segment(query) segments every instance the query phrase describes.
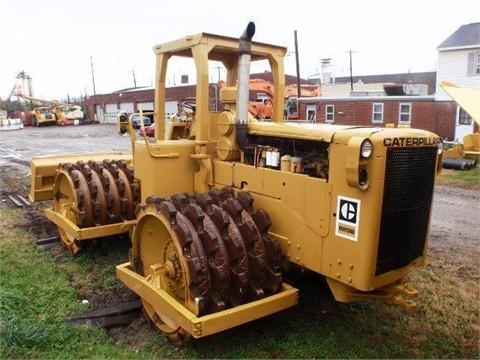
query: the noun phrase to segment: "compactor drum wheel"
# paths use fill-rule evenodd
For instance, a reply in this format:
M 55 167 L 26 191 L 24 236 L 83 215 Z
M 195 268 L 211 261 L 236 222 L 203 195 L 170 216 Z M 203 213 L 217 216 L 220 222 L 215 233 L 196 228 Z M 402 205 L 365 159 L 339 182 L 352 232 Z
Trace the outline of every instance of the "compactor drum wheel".
M 262 210 L 253 211 L 251 194 L 242 191 L 235 196 L 232 189 L 226 188 L 222 190 L 214 190 L 204 194 L 178 194 L 166 199 L 155 196 L 148 197 L 145 204 L 140 205 L 137 214 L 137 223 L 133 231 L 131 261 L 136 272 L 144 276 L 152 287 L 164 290 L 180 304 L 197 316 L 201 316 L 220 311 L 279 292 L 282 284 L 281 275 L 278 271 L 278 263 L 281 256 L 279 244 L 268 237 L 268 228 L 271 224 L 267 213 Z M 178 344 L 185 340 L 187 332 L 164 314 L 159 306 L 142 299 L 145 314 L 153 323 L 156 329 L 168 336 L 171 341 Z
M 134 209 L 139 197 L 139 186 L 133 179 L 133 168 L 126 165 L 126 161 L 114 161 L 104 160 L 100 162 L 90 161 L 86 163 L 82 161 L 75 163 L 66 163 L 60 164 L 56 175 L 53 189 L 54 199 L 54 211 L 80 228 L 84 228 L 115 223 L 125 220 L 132 220 L 134 216 Z M 79 239 L 77 239 L 58 225 L 61 242 L 73 253 L 79 252 L 80 247 Z

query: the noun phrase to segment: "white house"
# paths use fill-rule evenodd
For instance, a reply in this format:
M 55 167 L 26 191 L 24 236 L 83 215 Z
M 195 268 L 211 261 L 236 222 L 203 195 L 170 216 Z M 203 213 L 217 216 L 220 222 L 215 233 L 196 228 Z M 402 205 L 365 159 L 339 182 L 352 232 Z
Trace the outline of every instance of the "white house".
M 436 96 L 437 100 L 451 100 L 448 96 L 439 86 L 442 80 L 446 80 L 460 86 L 480 88 L 480 22 L 460 26 L 459 28 L 437 47 L 438 53 L 437 83 Z M 461 141 L 464 135 L 468 134 L 473 132 L 474 124 L 471 117 L 464 111 L 458 107 L 455 123 L 455 139 Z

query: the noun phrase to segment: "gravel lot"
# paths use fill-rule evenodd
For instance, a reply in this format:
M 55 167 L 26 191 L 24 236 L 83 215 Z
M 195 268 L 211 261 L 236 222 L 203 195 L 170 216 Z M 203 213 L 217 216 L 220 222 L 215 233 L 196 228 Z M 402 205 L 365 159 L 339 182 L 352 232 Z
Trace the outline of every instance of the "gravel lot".
M 26 127 L 20 130 L 0 131 L 0 166 L 13 163 L 22 163 L 29 162 L 32 157 L 37 156 L 49 155 L 94 153 L 111 151 L 130 152 L 130 143 L 128 137 L 116 135 L 116 126 L 107 124 L 93 124 L 95 125 L 74 126 L 56 127 L 58 126 L 40 127 Z

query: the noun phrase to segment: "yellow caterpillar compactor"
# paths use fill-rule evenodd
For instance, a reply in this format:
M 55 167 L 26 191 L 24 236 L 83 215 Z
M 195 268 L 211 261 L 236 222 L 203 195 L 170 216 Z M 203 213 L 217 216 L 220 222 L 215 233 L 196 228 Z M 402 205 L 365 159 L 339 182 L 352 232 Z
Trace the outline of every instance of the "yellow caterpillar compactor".
M 129 262 L 117 266 L 117 277 L 142 298 L 144 311 L 157 329 L 176 342 L 189 337 L 203 337 L 279 311 L 297 303 L 297 290 L 282 281 L 282 266 L 288 264 L 311 270 L 326 277 L 337 301 L 380 300 L 410 308 L 416 305 L 401 295 L 413 296 L 417 292 L 401 281 L 407 274 L 424 263 L 435 175 L 440 171 L 442 144 L 439 136 L 426 131 L 408 128 L 372 128 L 284 122 L 283 118 L 285 77 L 283 62 L 287 48 L 251 41 L 256 26 L 251 22 L 239 39 L 203 33 L 156 46 L 155 140 L 136 139 L 129 118 L 123 116 L 118 123 L 119 132 L 130 132 L 132 139 L 132 155 L 104 154 L 32 159 L 32 179 L 31 200 L 53 199 L 53 209 L 46 210 L 46 216 L 57 225 L 63 242 L 73 252 L 78 251 L 83 240 L 130 231 L 132 245 Z M 165 131 L 165 86 L 168 60 L 175 56 L 193 58 L 197 73 L 196 102 L 193 115 L 184 121 L 174 121 Z M 275 89 L 272 120 L 267 122 L 257 121 L 248 114 L 250 61 L 265 61 L 270 64 Z M 208 61 L 220 61 L 228 71 L 226 86 L 221 90 L 222 111 L 210 111 Z

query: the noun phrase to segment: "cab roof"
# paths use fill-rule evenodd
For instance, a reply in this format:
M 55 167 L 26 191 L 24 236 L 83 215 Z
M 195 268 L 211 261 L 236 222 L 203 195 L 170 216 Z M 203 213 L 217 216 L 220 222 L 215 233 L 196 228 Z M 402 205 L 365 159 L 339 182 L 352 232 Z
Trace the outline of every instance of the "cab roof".
M 231 55 L 238 56 L 239 43 L 239 39 L 231 37 L 207 33 L 200 33 L 193 35 L 189 35 L 183 38 L 154 46 L 154 52 L 157 54 L 167 53 L 171 55 L 188 57 L 192 57 L 191 48 L 199 44 L 207 44 L 213 48 L 209 53 L 210 60 L 220 60 L 224 59 L 226 55 Z M 273 54 L 279 56 L 285 56 L 288 48 L 281 46 L 263 43 L 252 41 L 252 46 L 251 51 L 252 61 L 257 60 L 266 59 Z

